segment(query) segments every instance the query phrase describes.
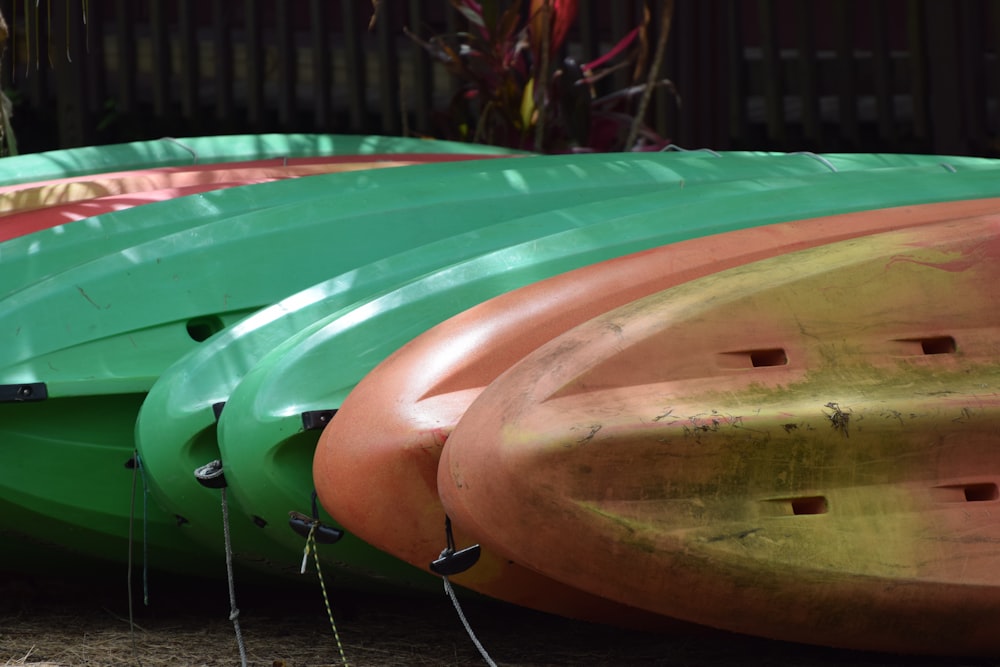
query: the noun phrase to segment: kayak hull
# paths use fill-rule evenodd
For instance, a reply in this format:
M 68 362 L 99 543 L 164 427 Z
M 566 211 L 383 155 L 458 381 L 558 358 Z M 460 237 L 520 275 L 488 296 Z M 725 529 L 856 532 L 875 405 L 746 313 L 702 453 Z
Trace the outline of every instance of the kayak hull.
M 1000 216 L 993 214 L 830 244 L 723 271 L 611 310 L 540 346 L 488 386 L 466 411 L 444 447 L 437 481 L 443 505 L 453 520 L 499 551 L 563 582 L 642 608 L 728 630 L 787 640 L 859 649 L 917 653 L 994 654 L 1000 649 L 993 629 L 1000 620 L 1000 591 L 993 546 L 998 538 L 997 445 L 1000 403 L 995 282 L 1000 270 Z

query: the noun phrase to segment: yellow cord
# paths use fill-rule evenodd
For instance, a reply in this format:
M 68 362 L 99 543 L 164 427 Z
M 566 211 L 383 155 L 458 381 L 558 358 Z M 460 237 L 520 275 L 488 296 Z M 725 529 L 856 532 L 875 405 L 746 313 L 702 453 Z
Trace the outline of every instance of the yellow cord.
M 312 551 L 317 572 L 325 605 L 341 659 L 344 667 L 349 667 L 348 663 L 335 621 L 333 616 L 327 591 L 321 569 L 315 537 L 315 532 L 316 524 L 314 523 L 310 528 L 306 543 L 306 552 Z

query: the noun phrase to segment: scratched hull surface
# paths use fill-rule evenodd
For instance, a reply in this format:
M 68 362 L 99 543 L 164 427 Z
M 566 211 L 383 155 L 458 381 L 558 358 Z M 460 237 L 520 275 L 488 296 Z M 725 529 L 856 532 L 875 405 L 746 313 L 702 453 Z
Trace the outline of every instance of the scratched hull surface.
M 974 654 L 999 652 L 1000 585 L 995 544 L 1000 540 L 1000 434 L 999 297 L 994 287 L 1000 275 L 1000 216 L 988 215 L 808 249 L 721 272 L 630 303 L 580 325 L 529 354 L 491 384 L 467 410 L 445 445 L 437 479 L 443 505 L 454 520 L 498 551 L 558 580 L 643 608 L 728 630 L 800 642 L 897 652 Z
M 491 299 L 446 321 L 408 343 L 375 368 L 351 392 L 319 439 L 313 465 L 314 482 L 321 502 L 342 526 L 371 544 L 423 569 L 441 551 L 443 512 L 438 496 L 436 474 L 441 449 L 465 409 L 491 381 L 532 350 L 576 325 L 620 305 L 680 283 L 758 259 L 863 235 L 1000 210 L 997 200 L 969 200 L 964 202 L 884 209 L 759 227 L 685 241 L 578 269 Z M 550 608 L 557 593 L 545 578 L 486 548 L 475 567 L 451 578 L 456 583 L 506 601 L 537 607 L 547 600 Z M 573 599 L 560 613 L 597 618 L 602 611 L 621 624 L 645 619 L 613 617 L 621 612 L 599 598 L 590 600 L 595 609 Z M 457 522 L 453 522 L 459 546 L 473 542 Z

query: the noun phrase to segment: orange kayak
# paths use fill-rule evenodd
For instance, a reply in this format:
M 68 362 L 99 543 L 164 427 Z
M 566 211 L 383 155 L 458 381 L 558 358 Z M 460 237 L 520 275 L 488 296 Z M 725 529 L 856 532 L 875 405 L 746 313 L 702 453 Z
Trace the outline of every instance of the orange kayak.
M 0 187 L 0 214 L 8 214 L 93 198 L 170 188 L 242 181 L 274 180 L 307 175 L 438 162 L 487 158 L 491 155 L 435 153 L 413 154 L 359 155 L 341 155 L 260 160 L 184 166 L 162 167 L 61 178 Z
M 0 242 L 21 235 L 81 219 L 135 206 L 219 189 L 318 174 L 396 167 L 437 162 L 494 157 L 488 155 L 440 153 L 436 154 L 346 155 L 277 159 L 179 167 L 162 167 L 59 179 L 0 187 Z
M 425 570 L 444 546 L 443 509 L 438 498 L 437 465 L 444 443 L 469 404 L 501 373 L 532 350 L 574 326 L 608 310 L 659 290 L 765 257 L 887 230 L 937 223 L 942 220 L 1000 210 L 1000 200 L 986 199 L 862 212 L 740 230 L 701 239 L 690 240 L 584 268 L 534 284 L 483 303 L 417 337 L 369 373 L 352 391 L 320 438 L 314 460 L 314 481 L 321 503 L 340 524 L 369 543 Z M 478 565 L 451 579 L 473 590 L 514 603 L 577 618 L 622 624 L 639 623 L 649 627 L 648 617 L 621 617 L 619 608 L 600 595 L 582 599 L 576 587 L 557 584 L 484 544 Z M 453 516 L 459 546 L 476 541 Z
M 454 521 L 501 554 L 574 587 L 659 613 L 741 633 L 848 648 L 912 653 L 995 654 L 1000 650 L 1000 421 L 1000 290 L 1000 213 L 866 236 L 777 256 L 700 278 L 609 311 L 544 344 L 495 380 L 466 411 L 444 447 L 437 480 L 444 507 Z

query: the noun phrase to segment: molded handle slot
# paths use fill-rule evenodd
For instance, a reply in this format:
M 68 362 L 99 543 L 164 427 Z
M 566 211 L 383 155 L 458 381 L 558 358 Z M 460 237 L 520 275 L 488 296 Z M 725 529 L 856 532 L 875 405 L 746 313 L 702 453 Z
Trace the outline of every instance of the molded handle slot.
M 726 369 L 745 369 L 766 367 L 783 366 L 788 365 L 788 358 L 786 352 L 783 348 L 771 348 L 767 349 L 758 349 L 727 352 L 718 355 L 718 362 L 720 367 Z

